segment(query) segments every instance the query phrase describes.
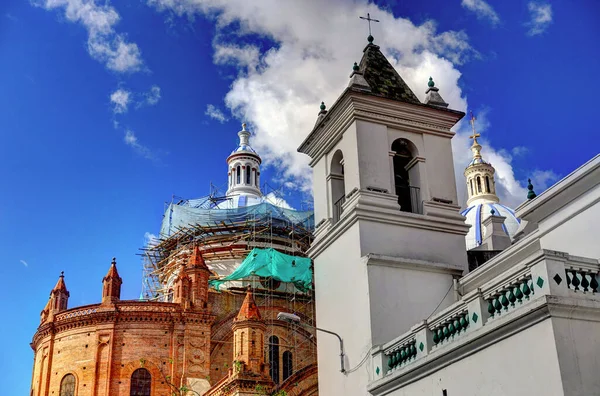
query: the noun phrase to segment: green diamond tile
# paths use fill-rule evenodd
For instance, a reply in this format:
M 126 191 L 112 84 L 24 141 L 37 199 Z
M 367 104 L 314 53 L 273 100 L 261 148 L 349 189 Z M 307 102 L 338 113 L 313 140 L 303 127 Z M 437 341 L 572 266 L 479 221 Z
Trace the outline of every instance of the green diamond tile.
M 478 319 L 478 317 L 477 313 L 474 312 L 472 316 L 472 319 L 474 323 L 476 323 Z
M 377 366 L 375 371 L 378 376 L 380 372 L 380 368 Z
M 544 282 L 544 280 L 540 277 L 539 276 L 536 282 L 536 283 L 540 289 L 541 287 L 542 289 Z
M 424 344 L 422 342 L 419 344 L 419 348 L 421 352 L 422 352 L 424 348 Z
M 562 279 L 559 274 L 556 274 L 553 278 L 557 284 L 557 286 L 558 284 L 559 286 L 562 281 Z

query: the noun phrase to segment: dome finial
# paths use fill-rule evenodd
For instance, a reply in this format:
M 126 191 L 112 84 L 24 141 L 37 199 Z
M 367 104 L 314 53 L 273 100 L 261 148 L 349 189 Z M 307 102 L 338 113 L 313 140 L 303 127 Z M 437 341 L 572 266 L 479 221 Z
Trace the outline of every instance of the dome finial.
M 326 110 L 326 106 L 323 101 L 322 103 L 321 101 L 320 109 L 320 113 L 325 112 Z
M 428 86 L 431 88 L 435 86 L 435 84 L 431 76 L 429 77 Z
M 534 188 L 531 182 L 531 179 L 528 179 L 528 185 L 527 187 L 528 191 L 527 195 L 527 199 L 530 200 L 536 197 L 537 196 L 533 189 Z
M 242 122 L 242 131 L 246 131 L 246 126 L 248 125 L 244 122 L 243 124 Z

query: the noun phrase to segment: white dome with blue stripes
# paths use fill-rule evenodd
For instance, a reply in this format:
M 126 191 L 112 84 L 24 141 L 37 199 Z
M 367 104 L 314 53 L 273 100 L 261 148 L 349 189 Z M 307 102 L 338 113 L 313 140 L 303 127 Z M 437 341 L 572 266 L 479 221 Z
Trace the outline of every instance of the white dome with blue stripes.
M 492 216 L 492 209 L 495 216 L 502 216 L 506 218 L 502 227 L 508 236 L 512 239 L 516 233 L 521 220 L 517 218 L 513 209 L 499 203 L 478 203 L 470 206 L 460 213 L 466 217 L 466 223 L 472 226 L 465 238 L 467 251 L 480 246 L 485 236 L 482 224 L 487 217 Z

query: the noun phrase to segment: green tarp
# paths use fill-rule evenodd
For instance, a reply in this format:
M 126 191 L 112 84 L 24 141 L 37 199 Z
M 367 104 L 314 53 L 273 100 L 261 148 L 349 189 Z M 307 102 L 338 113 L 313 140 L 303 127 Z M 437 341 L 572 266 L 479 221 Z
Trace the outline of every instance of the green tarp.
M 271 248 L 266 249 L 254 248 L 247 256 L 235 271 L 222 279 L 209 281 L 214 286 L 217 291 L 224 282 L 248 278 L 252 276 L 256 276 L 268 278 L 271 277 L 276 280 L 283 282 L 293 283 L 298 289 L 304 291 L 312 289 L 312 281 L 311 260 L 308 258 L 288 255 L 277 251 Z

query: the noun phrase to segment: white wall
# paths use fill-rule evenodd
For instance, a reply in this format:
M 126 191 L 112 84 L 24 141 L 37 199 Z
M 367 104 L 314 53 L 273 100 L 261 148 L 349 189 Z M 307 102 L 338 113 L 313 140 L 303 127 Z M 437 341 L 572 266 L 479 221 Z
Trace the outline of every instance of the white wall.
M 369 296 L 366 265 L 360 258 L 358 249 L 359 241 L 358 224 L 354 224 L 332 245 L 314 259 L 317 326 L 338 333 L 344 339 L 346 354 L 346 368 L 355 367 L 365 355 L 370 352 L 370 327 Z M 339 342 L 335 336 L 317 332 L 317 344 L 319 372 L 319 394 L 324 395 L 337 395 L 356 394 L 357 389 L 365 389 L 368 382 L 367 363 L 362 369 L 346 376 L 340 373 Z
M 464 235 L 430 230 L 414 227 L 401 226 L 389 224 L 362 221 L 361 226 L 361 237 L 360 244 L 362 256 L 371 253 L 409 258 L 456 265 L 466 268 L 467 262 Z
M 600 322 L 558 318 L 552 318 L 564 390 L 565 396 L 581 396 L 600 395 Z
M 374 345 L 383 344 L 406 332 L 414 325 L 430 316 L 439 304 L 438 312 L 454 303 L 454 294 L 451 288 L 453 284 L 451 275 L 417 270 L 403 269 L 380 265 L 368 265 L 370 303 L 371 307 L 371 331 Z
M 447 138 L 433 135 L 425 134 L 423 138 L 426 156 L 426 166 L 428 182 L 429 196 L 439 198 L 450 200 L 455 204 L 461 205 L 462 203 L 458 202 L 451 144 L 451 140 Z
M 546 320 L 482 350 L 434 373 L 389 394 L 395 396 L 442 396 L 442 390 L 446 388 L 448 396 L 529 396 L 533 395 L 554 396 L 564 396 L 551 319 Z M 587 393 L 586 396 L 596 395 L 599 393 Z
M 540 239 L 542 248 L 547 249 L 568 252 L 569 254 L 591 258 L 600 258 L 600 245 L 598 242 L 600 231 L 600 205 L 598 201 L 600 198 L 600 184 L 574 200 L 567 205 L 541 221 L 539 225 L 539 230 L 546 234 Z M 592 207 L 588 205 L 595 203 Z

